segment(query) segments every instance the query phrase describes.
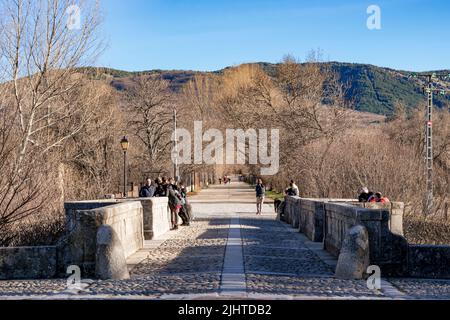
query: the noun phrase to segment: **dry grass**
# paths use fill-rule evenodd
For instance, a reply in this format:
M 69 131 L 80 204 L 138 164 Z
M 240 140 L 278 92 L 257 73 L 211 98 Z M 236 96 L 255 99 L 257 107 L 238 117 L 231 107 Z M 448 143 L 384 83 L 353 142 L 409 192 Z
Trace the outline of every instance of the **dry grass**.
M 443 219 L 445 218 L 432 216 L 428 217 L 413 215 L 407 215 L 404 219 L 404 230 L 405 236 L 409 243 L 413 244 L 446 245 L 450 244 L 450 221 Z

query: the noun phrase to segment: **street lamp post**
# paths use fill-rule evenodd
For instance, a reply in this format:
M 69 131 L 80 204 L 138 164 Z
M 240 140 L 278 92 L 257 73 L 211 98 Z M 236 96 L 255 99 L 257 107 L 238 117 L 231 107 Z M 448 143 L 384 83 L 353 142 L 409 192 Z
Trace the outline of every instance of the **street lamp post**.
M 127 195 L 127 172 L 126 168 L 127 158 L 127 151 L 129 147 L 129 142 L 126 136 L 124 136 L 120 143 L 123 151 L 124 153 L 123 175 L 123 180 L 124 184 L 123 189 L 123 195 L 126 199 Z
M 177 112 L 176 108 L 174 108 L 173 113 L 174 133 L 174 154 L 175 156 L 173 160 L 174 160 L 174 178 L 176 182 L 179 182 L 179 175 L 178 156 L 178 144 L 177 125 Z

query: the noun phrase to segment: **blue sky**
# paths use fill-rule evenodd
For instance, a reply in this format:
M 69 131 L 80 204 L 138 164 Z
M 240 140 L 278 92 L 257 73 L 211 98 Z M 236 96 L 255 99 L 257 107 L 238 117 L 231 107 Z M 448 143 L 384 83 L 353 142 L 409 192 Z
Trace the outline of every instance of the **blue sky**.
M 103 0 L 104 21 L 103 32 L 108 43 L 108 48 L 99 60 L 97 65 L 132 71 L 159 69 L 216 70 L 229 66 L 247 62 L 279 62 L 285 54 L 291 54 L 303 60 L 310 49 L 321 48 L 325 60 L 371 64 L 405 70 L 418 71 L 441 69 L 450 69 L 450 1 L 444 0 L 326 0 L 320 1 L 278 0 Z M 381 9 L 381 30 L 369 30 L 366 25 L 368 5 L 377 4 Z

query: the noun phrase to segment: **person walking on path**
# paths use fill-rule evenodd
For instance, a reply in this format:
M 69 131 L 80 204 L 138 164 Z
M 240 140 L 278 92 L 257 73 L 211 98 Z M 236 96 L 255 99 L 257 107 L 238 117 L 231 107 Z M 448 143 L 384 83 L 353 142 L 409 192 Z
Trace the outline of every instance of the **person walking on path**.
M 266 188 L 264 185 L 262 180 L 258 178 L 255 190 L 256 192 L 256 197 L 257 211 L 257 215 L 262 215 L 262 207 L 264 203 L 265 198 Z

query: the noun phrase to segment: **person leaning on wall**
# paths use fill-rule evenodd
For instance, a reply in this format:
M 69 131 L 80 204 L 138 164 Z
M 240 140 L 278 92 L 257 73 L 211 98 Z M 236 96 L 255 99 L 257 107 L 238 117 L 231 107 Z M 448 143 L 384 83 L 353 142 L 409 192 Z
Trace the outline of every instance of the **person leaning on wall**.
M 152 183 L 152 181 L 149 177 L 146 181 L 146 183 L 141 189 L 139 193 L 139 197 L 142 198 L 150 198 L 155 196 L 156 188 Z

